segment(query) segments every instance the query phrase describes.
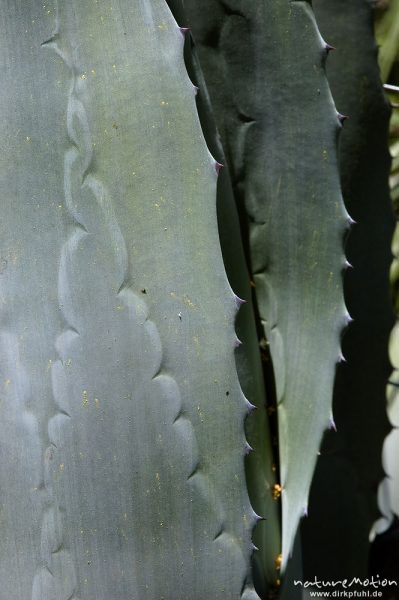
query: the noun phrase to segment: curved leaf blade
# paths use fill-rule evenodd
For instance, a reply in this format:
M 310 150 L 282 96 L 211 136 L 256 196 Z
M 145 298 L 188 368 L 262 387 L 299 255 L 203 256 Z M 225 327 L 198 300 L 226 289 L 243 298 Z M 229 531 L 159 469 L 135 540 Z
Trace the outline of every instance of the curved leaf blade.
M 336 152 L 336 137 L 341 126 L 323 70 L 328 48 L 320 36 L 309 4 L 305 2 L 266 1 L 250 6 L 238 1 L 210 1 L 200 7 L 194 1 L 185 3 L 205 74 L 232 174 L 236 198 L 245 208 L 248 218 L 252 268 L 260 315 L 271 353 L 275 374 L 279 424 L 280 466 L 283 512 L 283 570 L 290 554 L 298 523 L 307 506 L 308 492 L 323 431 L 332 424 L 331 402 L 336 363 L 340 360 L 340 333 L 348 318 L 343 300 L 341 275 L 345 265 L 341 241 L 350 221 L 341 198 Z

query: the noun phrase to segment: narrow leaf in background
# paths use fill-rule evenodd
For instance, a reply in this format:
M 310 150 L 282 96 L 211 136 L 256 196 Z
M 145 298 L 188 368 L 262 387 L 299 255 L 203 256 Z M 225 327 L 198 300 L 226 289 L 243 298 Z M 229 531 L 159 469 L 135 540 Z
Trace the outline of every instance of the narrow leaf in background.
M 309 519 L 303 522 L 304 565 L 306 578 L 315 576 L 338 580 L 347 577 L 367 577 L 370 550 L 369 535 L 373 522 L 378 516 L 376 491 L 383 474 L 381 460 L 382 443 L 389 429 L 386 413 L 385 389 L 390 370 L 388 355 L 388 340 L 393 321 L 389 289 L 390 246 L 394 224 L 388 185 L 390 159 L 387 148 L 389 108 L 384 96 L 379 73 L 373 30 L 373 11 L 369 0 L 318 0 L 313 3 L 322 35 L 336 48 L 327 65 L 327 73 L 338 109 L 350 116 L 340 139 L 339 154 L 342 188 L 346 206 L 356 222 L 346 245 L 347 260 L 353 265 L 345 277 L 345 299 L 353 320 L 343 338 L 343 350 L 347 363 L 339 366 L 334 391 L 334 410 L 338 432 L 326 435 L 313 484 L 310 502 Z

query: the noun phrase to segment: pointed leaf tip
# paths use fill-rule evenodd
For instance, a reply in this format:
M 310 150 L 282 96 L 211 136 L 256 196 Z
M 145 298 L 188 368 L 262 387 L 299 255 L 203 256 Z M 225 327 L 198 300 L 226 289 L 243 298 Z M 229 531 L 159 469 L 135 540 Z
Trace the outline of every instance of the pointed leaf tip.
M 337 430 L 335 422 L 333 418 L 334 417 L 330 417 L 329 423 L 330 427 L 330 429 L 335 430 L 333 431 L 337 432 Z

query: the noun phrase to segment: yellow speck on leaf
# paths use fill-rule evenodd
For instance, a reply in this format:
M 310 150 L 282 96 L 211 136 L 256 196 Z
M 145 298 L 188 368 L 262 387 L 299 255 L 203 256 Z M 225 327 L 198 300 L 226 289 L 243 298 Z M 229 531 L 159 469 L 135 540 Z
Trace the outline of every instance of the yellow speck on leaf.
M 82 395 L 82 400 L 83 406 L 87 407 L 89 405 L 88 392 L 85 390 L 83 390 Z
M 280 554 L 276 557 L 275 562 L 275 566 L 276 570 L 280 570 L 282 562 L 282 554 Z
M 184 304 L 185 304 L 190 308 L 195 308 L 196 306 L 191 299 L 187 294 L 184 294 L 183 296 L 183 300 Z
M 278 500 L 279 499 L 281 495 L 282 489 L 281 485 L 277 484 L 274 484 L 272 491 L 273 498 L 274 500 Z

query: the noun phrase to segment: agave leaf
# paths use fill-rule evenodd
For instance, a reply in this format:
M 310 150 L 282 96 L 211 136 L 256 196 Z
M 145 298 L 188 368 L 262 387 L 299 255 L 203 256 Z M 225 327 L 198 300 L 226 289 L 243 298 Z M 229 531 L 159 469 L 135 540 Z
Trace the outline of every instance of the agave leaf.
M 336 154 L 336 137 L 341 125 L 330 94 L 323 68 L 328 49 L 319 35 L 310 6 L 306 2 L 264 1 L 260 3 L 209 0 L 200 4 L 189 0 L 185 4 L 207 82 L 232 175 L 235 194 L 247 214 L 252 268 L 260 317 L 269 344 L 274 367 L 278 408 L 283 531 L 283 570 L 287 563 L 299 521 L 307 506 L 307 497 L 322 433 L 331 421 L 331 400 L 335 366 L 340 357 L 339 338 L 346 315 L 342 293 L 341 272 L 344 266 L 342 239 L 348 220 L 340 193 Z
M 244 419 L 249 409 L 238 382 L 234 356 L 236 300 L 224 271 L 217 230 L 215 161 L 206 147 L 195 106 L 195 90 L 187 75 L 183 59 L 183 36 L 164 0 L 116 1 L 43 3 L 29 0 L 7 5 L 0 27 L 4 59 L 1 97 L 2 139 L 7 145 L 0 162 L 3 209 L 1 237 L 2 279 L 1 384 L 4 388 L 1 425 L 2 537 L 0 562 L 1 598 L 43 600 L 108 598 L 148 600 L 258 598 L 249 581 L 252 528 L 256 520 L 245 485 L 244 458 Z
M 245 396 L 256 409 L 249 414 L 245 422 L 247 440 L 253 450 L 246 456 L 246 477 L 251 503 L 256 513 L 263 517 L 254 530 L 253 541 L 257 549 L 253 556 L 253 576 L 258 593 L 263 597 L 268 597 L 270 584 L 277 585 L 279 576 L 279 555 L 281 551 L 280 514 L 278 503 L 274 501 L 272 492 L 276 483 L 276 458 L 272 448 L 272 442 L 267 411 L 267 400 L 257 334 L 249 273 L 246 265 L 238 217 L 231 182 L 230 173 L 214 118 L 207 88 L 193 40 L 190 34 L 187 45 L 186 59 L 189 75 L 198 88 L 197 99 L 197 106 L 208 145 L 213 155 L 223 167 L 219 175 L 217 195 L 217 209 L 220 240 L 224 263 L 230 284 L 240 298 L 245 299 L 245 303 L 238 313 L 236 321 L 236 332 L 241 343 L 236 350 L 236 362 L 240 383 Z M 169 2 L 181 26 L 185 25 L 185 15 L 180 2 Z
M 303 525 L 304 565 L 306 577 L 318 576 L 338 580 L 344 577 L 367 577 L 369 565 L 369 531 L 377 515 L 376 489 L 382 476 L 381 451 L 383 440 L 388 431 L 385 402 L 385 388 L 390 369 L 387 350 L 389 334 L 393 321 L 389 292 L 388 275 L 391 258 L 390 245 L 394 224 L 388 189 L 389 159 L 387 146 L 389 114 L 380 79 L 373 30 L 372 6 L 368 0 L 315 0 L 314 9 L 322 34 L 336 49 L 327 64 L 327 73 L 338 109 L 350 116 L 340 139 L 339 156 L 343 195 L 349 212 L 356 221 L 346 246 L 347 257 L 352 266 L 345 277 L 345 299 L 353 320 L 344 336 L 342 349 L 348 362 L 338 367 L 333 404 L 338 432 L 327 435 L 322 450 L 311 493 L 309 519 Z

